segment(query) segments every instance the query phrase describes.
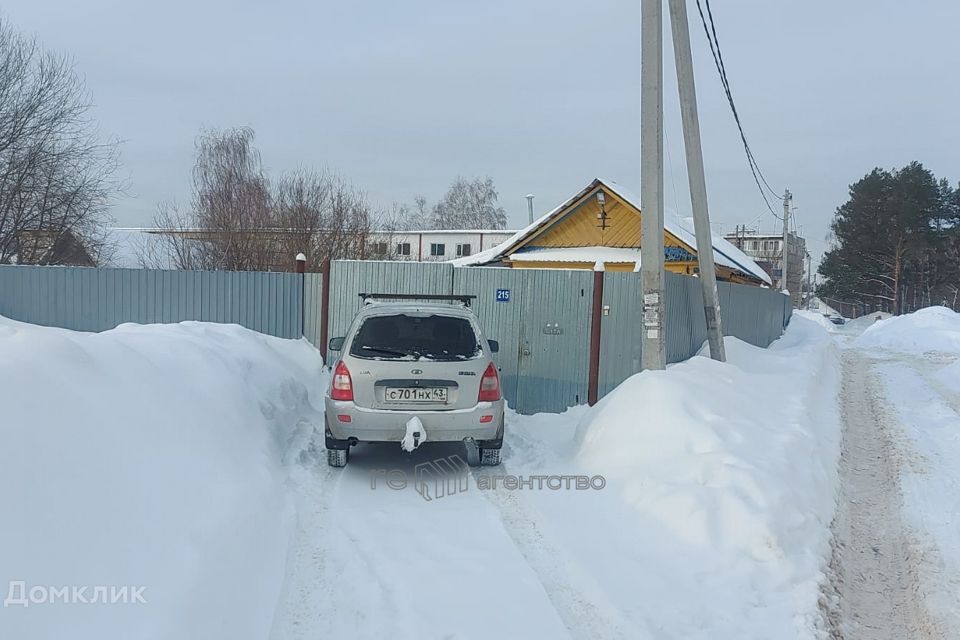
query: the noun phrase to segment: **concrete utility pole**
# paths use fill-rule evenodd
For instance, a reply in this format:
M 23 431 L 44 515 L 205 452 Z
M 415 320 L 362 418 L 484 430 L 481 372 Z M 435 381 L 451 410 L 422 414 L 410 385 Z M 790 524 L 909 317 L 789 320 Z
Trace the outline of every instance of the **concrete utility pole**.
M 529 224 L 532 224 L 534 220 L 534 206 L 533 202 L 535 197 L 534 194 L 529 194 L 525 196 L 527 200 L 528 208 L 528 212 Z
M 641 278 L 643 301 L 643 323 L 641 339 L 641 365 L 643 369 L 658 370 L 665 369 L 665 338 L 663 324 L 664 284 L 664 263 L 663 156 L 663 67 L 662 0 L 642 0 L 641 9 Z
M 812 259 L 811 255 L 808 251 L 806 255 L 807 261 L 807 290 L 806 303 L 805 307 L 808 311 L 810 307 L 810 301 L 813 295 L 813 292 L 811 286 Z
M 688 177 L 697 246 L 700 279 L 710 353 L 712 358 L 719 361 L 725 361 L 725 352 L 713 249 L 712 233 L 709 219 L 705 178 L 691 49 L 686 6 L 686 0 L 669 0 L 673 41 L 686 155 Z
M 783 204 L 784 208 L 783 221 L 782 260 L 781 291 L 786 292 L 788 291 L 787 277 L 788 257 L 789 224 L 790 210 L 792 195 L 787 188 L 784 193 Z

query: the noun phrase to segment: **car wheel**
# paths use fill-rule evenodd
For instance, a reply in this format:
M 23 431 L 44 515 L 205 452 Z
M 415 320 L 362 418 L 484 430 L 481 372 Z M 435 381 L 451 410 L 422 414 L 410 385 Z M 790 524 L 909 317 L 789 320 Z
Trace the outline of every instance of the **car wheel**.
M 328 465 L 332 467 L 345 467 L 349 459 L 349 448 L 344 449 L 327 449 L 327 457 Z
M 500 447 L 495 449 L 481 449 L 481 465 L 486 466 L 496 466 L 501 464 L 501 451 Z

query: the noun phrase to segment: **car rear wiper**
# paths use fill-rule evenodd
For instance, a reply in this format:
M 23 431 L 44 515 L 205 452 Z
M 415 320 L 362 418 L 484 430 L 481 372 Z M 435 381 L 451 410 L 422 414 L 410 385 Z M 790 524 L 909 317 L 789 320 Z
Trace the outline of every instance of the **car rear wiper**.
M 451 353 L 443 353 L 437 354 L 429 352 L 425 352 L 423 356 L 429 359 L 439 361 L 455 361 L 466 360 L 467 356 L 461 354 Z
M 364 345 L 360 348 L 367 351 L 371 351 L 387 355 L 402 357 L 410 356 L 421 357 L 419 353 L 414 351 L 401 351 L 387 348 L 375 347 Z

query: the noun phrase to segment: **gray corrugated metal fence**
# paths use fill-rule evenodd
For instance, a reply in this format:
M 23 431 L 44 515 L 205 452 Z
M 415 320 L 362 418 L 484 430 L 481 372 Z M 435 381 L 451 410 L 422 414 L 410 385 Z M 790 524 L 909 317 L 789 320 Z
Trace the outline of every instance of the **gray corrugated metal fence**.
M 500 342 L 500 352 L 495 356 L 501 373 L 505 396 L 513 408 L 524 413 L 561 410 L 586 401 L 588 380 L 589 332 L 593 272 L 573 270 L 537 270 L 470 267 L 455 269 L 452 291 L 457 294 L 475 295 L 474 309 L 487 336 Z M 498 297 L 498 292 L 509 292 L 509 301 Z
M 439 294 L 450 294 L 454 267 L 446 263 L 423 263 L 388 261 L 348 261 L 332 261 L 330 280 L 329 337 L 343 336 L 363 302 L 358 293 Z
M 302 309 L 301 276 L 289 273 L 178 271 L 64 267 L 0 266 L 0 314 L 21 321 L 82 331 L 103 331 L 124 323 L 168 323 L 189 320 L 235 323 L 260 332 L 284 338 L 296 338 L 302 335 L 301 315 Z
M 322 273 L 304 273 L 303 323 L 303 336 L 313 344 L 319 347 L 322 315 L 323 315 L 323 284 Z
M 0 314 L 22 321 L 86 331 L 106 330 L 124 322 L 151 323 L 197 320 L 236 323 L 267 334 L 288 338 L 304 336 L 319 347 L 323 317 L 329 321 L 328 338 L 343 335 L 362 302 L 359 293 L 458 294 L 475 295 L 474 309 L 487 336 L 500 342 L 501 349 L 495 358 L 502 375 L 505 398 L 519 412 L 561 411 L 587 399 L 594 273 L 575 270 L 527 270 L 480 267 L 458 268 L 442 263 L 336 261 L 331 264 L 329 293 L 323 291 L 323 274 L 211 272 L 0 266 Z M 602 396 L 640 369 L 640 328 L 643 324 L 638 273 L 604 273 L 598 392 Z M 791 313 L 788 298 L 774 290 L 718 282 L 724 332 L 764 348 L 780 335 Z M 687 359 L 698 351 L 707 338 L 698 279 L 667 273 L 665 297 L 666 350 L 668 363 Z

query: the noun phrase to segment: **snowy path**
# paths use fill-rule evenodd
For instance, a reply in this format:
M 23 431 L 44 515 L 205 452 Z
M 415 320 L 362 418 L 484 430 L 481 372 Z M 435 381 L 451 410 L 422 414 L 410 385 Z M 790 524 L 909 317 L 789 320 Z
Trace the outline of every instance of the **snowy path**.
M 844 425 L 840 502 L 834 526 L 836 553 L 833 566 L 840 605 L 833 636 L 850 640 L 885 640 L 953 638 L 960 634 L 960 626 L 948 618 L 960 602 L 949 559 L 941 554 L 935 528 L 956 518 L 956 496 L 960 494 L 960 483 L 954 469 L 960 449 L 956 435 L 960 422 L 955 409 L 957 397 L 935 383 L 930 372 L 939 365 L 929 359 L 889 354 L 880 360 L 852 347 L 843 354 L 842 414 Z M 946 440 L 922 450 L 918 445 L 937 422 L 931 416 L 954 424 Z M 934 484 L 918 485 L 917 478 L 936 477 Z M 939 446 L 952 439 L 953 452 Z
M 533 568 L 506 529 L 501 511 L 473 486 L 463 493 L 426 501 L 410 486 L 399 491 L 388 488 L 381 477 L 371 490 L 371 478 L 380 469 L 402 470 L 412 482 L 415 464 L 450 455 L 463 455 L 462 447 L 423 447 L 409 457 L 398 456 L 395 445 L 358 447 L 346 470 L 304 469 L 299 478 L 302 507 L 295 550 L 290 562 L 286 594 L 282 598 L 274 628 L 273 638 L 362 637 L 538 637 L 565 638 L 571 635 L 550 594 L 559 583 L 545 584 L 543 575 Z

